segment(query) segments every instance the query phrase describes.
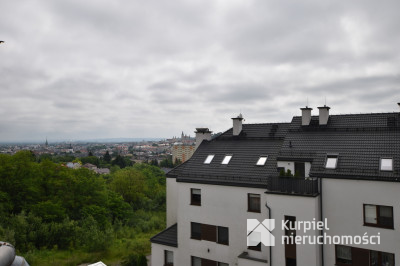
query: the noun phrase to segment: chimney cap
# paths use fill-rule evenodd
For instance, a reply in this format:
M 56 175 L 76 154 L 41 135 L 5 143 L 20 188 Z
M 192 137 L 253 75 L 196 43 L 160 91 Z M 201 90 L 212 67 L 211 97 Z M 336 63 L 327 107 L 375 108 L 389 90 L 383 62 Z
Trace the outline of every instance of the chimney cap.
M 331 107 L 325 105 L 321 107 L 318 107 L 318 109 L 325 109 L 329 110 L 330 108 Z
M 300 110 L 313 110 L 313 108 L 306 106 L 307 107 L 300 108 Z
M 196 133 L 211 133 L 213 132 L 208 129 L 210 128 L 196 128 L 195 134 Z
M 236 117 L 234 118 L 230 118 L 234 120 L 236 119 L 240 120 L 240 121 L 244 119 L 241 113 Z

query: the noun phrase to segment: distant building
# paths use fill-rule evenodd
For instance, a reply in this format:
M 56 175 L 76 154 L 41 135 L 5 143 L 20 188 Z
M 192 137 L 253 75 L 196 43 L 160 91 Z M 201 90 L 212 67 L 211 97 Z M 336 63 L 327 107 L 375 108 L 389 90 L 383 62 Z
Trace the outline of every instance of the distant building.
M 88 169 L 96 171 L 97 170 L 97 166 L 89 163 L 87 163 L 83 165 L 83 167 Z
M 99 168 L 94 171 L 98 174 L 110 174 L 110 169 L 106 168 Z
M 77 169 L 81 167 L 81 164 L 79 163 L 68 162 L 67 165 L 68 168 Z
M 185 162 L 186 160 L 190 159 L 193 154 L 195 150 L 195 146 L 193 145 L 185 145 L 181 143 L 176 143 L 172 148 L 172 159 L 174 163 L 177 159 L 181 161 L 181 162 Z

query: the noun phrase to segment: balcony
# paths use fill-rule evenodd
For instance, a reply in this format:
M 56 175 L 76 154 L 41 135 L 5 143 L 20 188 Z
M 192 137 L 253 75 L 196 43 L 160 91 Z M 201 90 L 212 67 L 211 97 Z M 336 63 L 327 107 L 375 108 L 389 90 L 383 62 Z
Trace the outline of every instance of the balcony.
M 294 177 L 269 177 L 267 186 L 268 192 L 272 193 L 283 194 L 297 195 L 306 196 L 315 196 L 319 195 L 318 179 L 314 178 Z

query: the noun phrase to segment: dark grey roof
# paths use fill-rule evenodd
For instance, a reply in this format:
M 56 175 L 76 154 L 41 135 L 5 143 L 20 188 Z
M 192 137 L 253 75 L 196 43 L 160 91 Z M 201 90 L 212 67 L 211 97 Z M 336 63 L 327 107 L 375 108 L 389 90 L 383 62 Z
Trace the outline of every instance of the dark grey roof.
M 242 137 L 246 137 L 246 139 L 252 139 L 256 138 L 263 139 L 271 139 L 284 138 L 290 123 L 265 123 L 261 124 L 243 124 L 241 135 Z M 219 139 L 232 137 L 232 133 L 233 131 L 231 127 L 230 129 L 225 132 L 218 137 Z
M 178 247 L 177 234 L 177 224 L 175 224 L 154 236 L 149 240 L 153 243 L 155 243 L 170 246 L 174 247 Z
M 267 177 L 270 175 L 277 174 L 276 159 L 278 153 L 289 125 L 288 123 L 282 123 L 278 124 L 244 124 L 240 136 L 232 136 L 232 128 L 211 141 L 203 141 L 191 158 L 183 164 L 167 174 L 168 177 L 176 177 L 178 182 L 206 183 L 213 184 L 231 185 L 253 187 L 266 187 Z M 257 166 L 256 163 L 261 155 L 268 155 L 268 160 L 264 166 Z M 221 163 L 225 155 L 233 155 L 228 165 L 222 165 Z M 203 164 L 209 154 L 215 155 L 210 164 Z
M 327 126 L 318 126 L 318 116 L 313 116 L 310 126 L 301 126 L 301 117 L 294 117 L 279 154 L 279 160 L 312 160 L 312 164 L 310 175 L 319 177 L 323 177 L 367 179 L 391 181 L 400 181 L 400 118 L 399 113 L 382 113 L 378 114 L 330 115 Z M 393 158 L 393 163 L 394 171 L 388 172 L 378 170 L 381 157 L 389 157 Z M 325 165 L 326 155 L 330 153 L 338 153 L 338 161 L 336 169 L 325 169 Z
M 278 176 L 276 160 L 299 161 L 309 161 L 313 163 L 309 174 L 316 177 L 360 179 L 390 181 L 400 181 L 400 113 L 379 113 L 369 114 L 330 115 L 327 125 L 319 126 L 318 121 L 318 116 L 312 116 L 310 126 L 301 126 L 301 116 L 294 117 L 291 123 L 271 124 L 244 124 L 242 132 L 239 136 L 232 136 L 232 129 L 228 130 L 219 136 L 210 141 L 203 141 L 190 160 L 169 172 L 166 176 L 176 178 L 178 182 L 185 182 L 256 187 L 266 187 L 268 176 Z M 325 162 L 327 154 L 338 154 L 337 169 L 325 169 Z M 393 171 L 380 171 L 380 158 L 393 157 Z M 260 155 L 268 155 L 266 166 L 255 166 Z M 221 165 L 224 156 L 229 154 L 234 155 L 228 165 Z M 209 154 L 215 155 L 211 164 L 207 165 L 203 162 Z

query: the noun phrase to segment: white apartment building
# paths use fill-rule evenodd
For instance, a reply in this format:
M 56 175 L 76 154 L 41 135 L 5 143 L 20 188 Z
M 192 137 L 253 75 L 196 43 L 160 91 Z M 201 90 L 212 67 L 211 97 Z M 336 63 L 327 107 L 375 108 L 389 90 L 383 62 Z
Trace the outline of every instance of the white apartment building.
M 290 123 L 242 124 L 243 117 L 233 118 L 233 127 L 212 140 L 211 132 L 204 128 L 198 129 L 196 138 L 200 144 L 190 159 L 167 174 L 167 229 L 152 238 L 152 266 L 159 266 L 273 266 L 329 266 L 333 265 L 374 266 L 392 266 L 400 263 L 400 112 L 389 113 L 330 115 L 328 106 L 321 106 L 318 115 L 312 116 L 312 108 L 301 108 L 302 115 L 294 117 Z M 247 246 L 247 236 L 253 232 L 247 228 L 247 219 L 257 219 L 260 223 L 266 219 L 275 219 L 275 228 L 270 231 L 275 239 L 275 246 L 266 246 L 261 243 L 256 246 Z M 282 223 L 289 225 L 314 224 L 319 221 L 324 222 L 324 228 L 314 228 L 305 232 L 299 228 L 282 228 Z M 325 239 L 327 243 L 299 242 L 288 243 L 284 236 L 305 240 Z M 359 239 L 369 239 L 368 243 Z

